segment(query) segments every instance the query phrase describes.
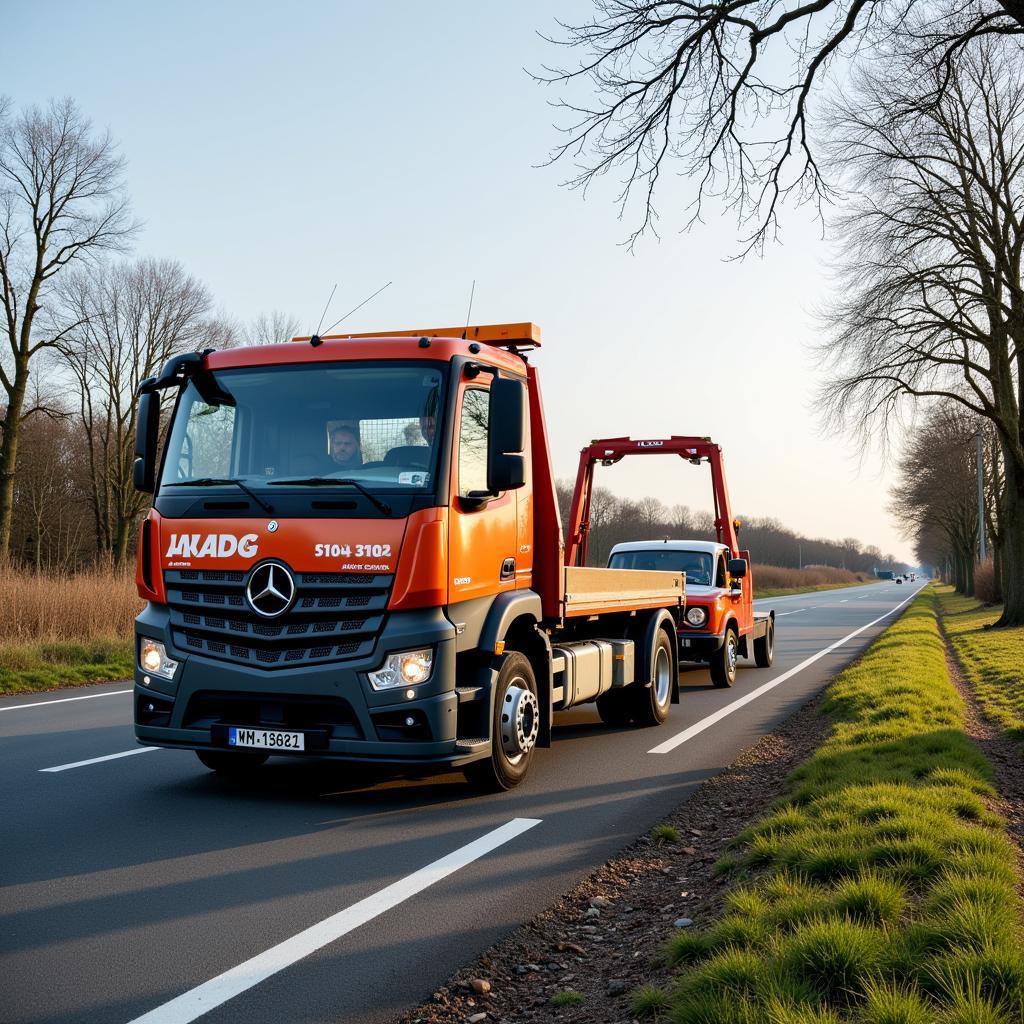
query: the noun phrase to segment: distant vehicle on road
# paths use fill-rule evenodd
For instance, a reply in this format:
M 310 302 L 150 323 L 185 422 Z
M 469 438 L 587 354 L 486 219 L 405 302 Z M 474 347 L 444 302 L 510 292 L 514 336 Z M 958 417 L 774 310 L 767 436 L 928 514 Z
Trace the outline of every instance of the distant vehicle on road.
M 895 578 L 895 572 L 891 570 L 877 570 L 875 576 L 881 580 L 891 580 Z
M 903 577 L 897 577 L 895 581 L 898 584 L 902 585 L 904 581 Z

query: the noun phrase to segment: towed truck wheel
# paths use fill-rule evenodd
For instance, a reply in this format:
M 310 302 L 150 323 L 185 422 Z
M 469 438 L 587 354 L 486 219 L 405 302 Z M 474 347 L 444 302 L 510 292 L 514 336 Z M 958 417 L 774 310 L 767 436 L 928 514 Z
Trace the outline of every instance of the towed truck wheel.
M 532 760 L 539 731 L 540 715 L 537 684 L 532 666 L 528 658 L 519 652 L 509 652 L 504 657 L 497 679 L 491 732 L 492 746 L 490 756 L 467 765 L 464 770 L 469 781 L 479 788 L 493 792 L 512 789 L 525 778 Z
M 739 638 L 734 627 L 730 625 L 726 630 L 722 647 L 712 655 L 709 664 L 711 679 L 715 687 L 723 688 L 730 687 L 735 683 L 739 653 Z
M 774 657 L 774 620 L 769 617 L 764 636 L 757 638 L 753 643 L 755 664 L 759 667 L 765 668 L 771 667 Z

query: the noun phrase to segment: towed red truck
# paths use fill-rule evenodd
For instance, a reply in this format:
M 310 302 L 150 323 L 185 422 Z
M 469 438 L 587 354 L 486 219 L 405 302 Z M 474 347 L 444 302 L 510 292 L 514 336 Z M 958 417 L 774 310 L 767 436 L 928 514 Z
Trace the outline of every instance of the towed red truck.
M 481 788 L 509 789 L 525 778 L 537 747 L 550 745 L 553 712 L 594 700 L 606 719 L 643 725 L 660 725 L 678 696 L 677 632 L 684 606 L 684 573 L 605 569 L 566 564 L 538 375 L 528 356 L 540 343 L 539 328 L 530 323 L 303 338 L 284 345 L 191 353 L 177 357 L 140 387 L 135 485 L 155 497 L 141 529 L 137 581 L 147 605 L 136 621 L 135 730 L 140 743 L 195 750 L 207 768 L 237 774 L 253 772 L 273 753 L 378 763 L 461 767 Z M 172 399 L 167 428 L 161 429 L 161 394 Z

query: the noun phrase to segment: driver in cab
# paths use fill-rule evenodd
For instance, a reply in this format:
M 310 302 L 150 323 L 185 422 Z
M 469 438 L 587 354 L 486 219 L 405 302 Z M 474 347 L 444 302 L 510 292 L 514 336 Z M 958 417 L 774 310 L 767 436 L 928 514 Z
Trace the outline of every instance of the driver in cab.
M 354 427 L 345 425 L 337 425 L 330 433 L 330 472 L 341 472 L 361 467 L 362 463 L 359 436 L 357 431 Z

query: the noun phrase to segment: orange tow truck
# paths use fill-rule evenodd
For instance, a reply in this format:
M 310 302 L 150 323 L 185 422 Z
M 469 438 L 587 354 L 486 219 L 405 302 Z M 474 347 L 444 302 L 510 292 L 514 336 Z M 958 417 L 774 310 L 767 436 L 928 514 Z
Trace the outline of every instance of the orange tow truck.
M 459 767 L 485 789 L 509 789 L 525 778 L 538 746 L 549 746 L 554 712 L 597 699 L 621 721 L 660 725 L 678 698 L 677 632 L 684 607 L 684 573 L 587 568 L 566 560 L 538 376 L 528 354 L 541 345 L 537 326 L 521 324 L 298 337 L 292 343 L 178 355 L 140 386 L 134 484 L 154 498 L 140 533 L 137 584 L 146 605 L 136 621 L 135 730 L 139 743 L 192 750 L 213 771 L 250 773 L 274 754 L 413 766 Z M 161 394 L 170 420 L 161 444 Z
M 729 687 L 735 682 L 739 656 L 752 657 L 758 667 L 770 667 L 774 657 L 775 611 L 754 611 L 753 582 L 749 551 L 740 549 L 738 539 L 740 520 L 732 518 L 721 448 L 707 437 L 674 436 L 663 439 L 634 440 L 627 437 L 597 440 L 581 452 L 571 516 L 571 530 L 566 559 L 569 564 L 585 564 L 595 464 L 611 466 L 628 455 L 674 455 L 693 465 L 710 465 L 717 541 L 663 539 L 616 544 L 609 555 L 609 567 L 617 569 L 675 571 L 686 575 L 686 609 L 677 629 L 680 660 L 707 662 L 714 686 Z

